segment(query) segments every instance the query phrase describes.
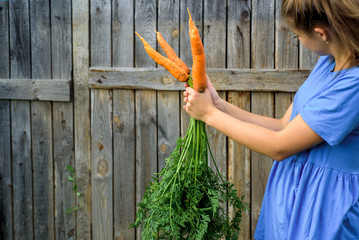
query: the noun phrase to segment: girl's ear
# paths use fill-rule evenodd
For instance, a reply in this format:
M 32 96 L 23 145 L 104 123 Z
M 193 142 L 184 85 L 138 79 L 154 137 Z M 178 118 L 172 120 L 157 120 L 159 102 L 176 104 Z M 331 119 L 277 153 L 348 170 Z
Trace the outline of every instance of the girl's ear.
M 319 35 L 319 36 L 324 42 L 328 42 L 329 38 L 328 40 L 329 36 L 328 32 L 325 28 L 317 27 L 315 28 L 314 29 L 314 33 Z

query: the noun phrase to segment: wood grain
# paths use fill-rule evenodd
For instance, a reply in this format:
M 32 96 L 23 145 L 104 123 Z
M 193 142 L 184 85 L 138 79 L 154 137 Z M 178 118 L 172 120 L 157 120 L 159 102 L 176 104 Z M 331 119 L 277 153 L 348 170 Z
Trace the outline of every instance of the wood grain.
M 30 101 L 11 101 L 11 150 L 12 160 L 13 192 L 13 207 L 14 211 L 13 226 L 18 231 L 14 231 L 13 239 L 20 239 L 28 236 L 32 239 L 34 235 L 33 196 L 33 187 L 31 145 L 31 130 Z M 31 60 L 29 2 L 9 1 L 9 19 L 10 41 L 10 50 L 11 54 L 10 63 L 11 79 L 17 79 L 22 78 L 29 79 L 31 76 Z
M 114 168 L 114 239 L 119 240 L 135 240 L 135 230 L 129 228 L 130 224 L 134 223 L 136 210 L 135 201 L 136 194 L 135 190 L 136 176 L 135 162 L 136 144 L 136 130 L 135 126 L 136 122 L 135 115 L 135 95 L 133 90 L 114 90 L 113 97 L 113 120 Z
M 180 105 L 178 92 L 172 92 L 164 90 L 165 91 L 158 91 L 157 96 L 158 122 L 158 148 L 158 172 L 165 166 L 165 159 L 170 156 L 170 155 L 176 146 L 176 141 L 180 134 L 180 112 L 179 105 Z M 179 54 L 179 28 L 178 30 L 179 22 L 179 0 L 160 0 L 158 4 L 158 30 L 162 35 L 168 44 L 175 50 L 176 54 Z M 159 45 L 158 47 L 159 52 L 166 56 L 166 55 Z
M 227 48 L 227 67 L 232 68 L 248 69 L 250 66 L 250 41 L 251 35 L 250 31 L 251 15 L 251 1 L 241 0 L 242 1 L 232 0 L 228 0 L 228 21 L 227 25 L 228 31 Z M 250 150 L 240 145 L 232 139 L 228 139 L 228 180 L 233 183 L 237 191 L 238 197 L 244 196 L 244 202 L 250 206 L 251 198 L 251 173 Z M 251 101 L 250 96 L 250 92 L 229 91 L 227 94 L 228 102 L 245 110 L 250 112 L 250 107 Z M 247 240 L 251 239 L 250 210 L 243 213 L 240 225 L 241 230 L 238 239 L 243 240 Z M 233 214 L 233 209 L 229 208 L 230 214 Z
M 55 207 L 55 235 L 57 240 L 74 240 L 76 237 L 76 213 L 65 214 L 67 210 L 73 208 L 76 204 L 76 196 L 73 189 L 72 183 L 68 180 L 69 172 L 66 167 L 68 165 L 75 167 L 74 146 L 74 127 L 73 102 L 66 103 L 62 102 L 53 102 L 53 125 L 54 163 Z M 72 42 L 71 25 L 71 0 L 58 1 L 54 0 L 51 3 L 51 36 L 52 58 L 52 78 L 68 79 L 72 78 Z
M 264 1 L 254 0 L 252 3 L 252 52 L 252 58 L 251 67 L 257 69 L 263 69 L 261 68 L 272 69 L 275 67 L 275 61 L 274 57 L 275 53 L 274 39 L 275 39 L 274 11 L 275 1 Z M 261 154 L 252 151 L 251 156 L 251 226 L 251 239 L 253 237 L 256 227 L 268 177 L 272 163 L 271 159 Z M 252 92 L 251 95 L 251 111 L 254 113 L 271 117 L 274 117 L 274 93 Z
M 113 90 L 113 122 L 114 166 L 114 239 L 119 240 L 135 240 L 135 230 L 128 227 L 135 221 L 136 207 L 136 201 L 135 182 L 136 184 L 135 153 L 136 149 L 135 136 L 136 132 L 135 127 L 135 90 Z M 115 0 L 112 5 L 113 7 L 113 25 L 112 29 L 113 35 L 113 66 L 118 67 L 134 67 L 134 1 L 130 0 Z
M 4 79 L 0 79 L 0 99 L 26 100 L 52 101 L 58 101 L 69 102 L 71 99 L 71 85 L 72 81 L 67 79 Z
M 53 186 L 54 182 L 53 169 L 54 164 L 53 159 L 53 143 L 52 139 L 53 135 L 52 128 L 52 106 L 51 102 L 47 102 L 31 101 L 31 116 L 33 173 L 34 234 L 34 239 L 55 239 L 54 216 L 54 190 Z M 31 70 L 32 78 L 37 79 L 51 78 L 51 51 L 50 12 L 50 3 L 39 0 L 30 0 L 31 32 L 31 60 L 32 66 Z
M 216 89 L 220 91 L 261 91 L 270 92 L 274 91 L 289 92 L 293 92 L 297 91 L 299 87 L 309 75 L 309 70 L 285 70 L 263 69 L 218 69 L 208 68 L 206 71 Z M 184 84 L 172 78 L 170 74 L 163 69 L 137 68 L 121 68 L 91 67 L 89 73 L 90 88 L 117 89 L 115 88 L 128 89 L 148 89 L 161 90 L 180 91 L 184 90 Z
M 157 95 L 156 91 L 150 90 L 138 90 L 135 92 L 136 124 L 136 204 L 141 201 L 146 187 L 152 179 L 155 172 L 157 172 L 158 166 L 157 161 L 157 144 L 152 144 L 157 142 L 157 118 L 156 103 Z M 155 32 L 156 26 L 157 1 L 153 0 L 141 1 L 143 0 L 135 0 L 135 30 L 145 38 L 152 47 L 156 47 Z M 152 58 L 150 58 L 144 49 L 141 41 L 136 36 L 135 45 L 135 67 L 147 67 L 154 68 L 156 65 Z M 138 228 L 136 232 L 136 238 L 141 240 L 141 228 Z
M 11 149 L 11 137 L 10 133 L 11 129 L 10 101 L 6 100 L 0 100 L 0 205 L 2 206 L 0 209 L 0 239 L 13 239 L 13 213 L 12 202 L 13 204 L 12 191 L 13 187 L 12 182 Z M 9 2 L 0 2 L 0 42 L 3 44 L 0 44 L 0 78 L 10 78 L 10 69 L 9 46 L 9 23 L 8 19 L 9 11 Z
M 72 30 L 73 62 L 74 96 L 74 139 L 75 159 L 76 179 L 79 191 L 82 193 L 82 197 L 78 198 L 76 203 L 80 205 L 80 209 L 76 213 L 76 238 L 79 240 L 91 240 L 91 227 L 92 219 L 91 196 L 91 167 L 90 120 L 90 97 L 88 85 L 89 51 L 89 1 L 84 0 L 72 1 Z
M 113 239 L 113 165 L 112 126 L 112 91 L 106 90 L 91 90 L 91 134 L 92 174 L 91 183 L 92 189 L 92 238 L 98 240 L 106 239 L 110 240 Z M 111 66 L 112 62 L 111 55 L 112 51 L 111 44 L 111 0 L 91 0 L 90 4 L 91 44 L 91 66 Z

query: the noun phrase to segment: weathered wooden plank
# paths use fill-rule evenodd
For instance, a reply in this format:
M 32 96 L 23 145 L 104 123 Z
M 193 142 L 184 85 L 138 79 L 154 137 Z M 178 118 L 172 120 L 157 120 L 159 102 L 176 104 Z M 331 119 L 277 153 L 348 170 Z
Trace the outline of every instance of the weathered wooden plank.
M 99 240 L 104 239 L 113 239 L 113 208 L 112 204 L 113 200 L 113 178 L 112 135 L 112 93 L 108 91 L 98 90 L 93 90 L 91 94 L 91 99 L 92 103 L 91 108 L 91 122 L 92 144 L 92 191 L 93 233 L 92 237 Z
M 120 67 L 133 67 L 134 65 L 134 23 L 133 25 L 134 17 L 134 0 L 113 0 L 112 8 L 113 10 L 112 24 L 113 58 L 113 66 Z
M 263 68 L 270 69 L 275 67 L 274 57 L 275 53 L 274 45 L 275 25 L 274 27 L 275 14 L 275 1 L 264 1 L 254 0 L 252 3 L 252 50 L 252 60 L 251 64 L 253 68 L 258 69 Z M 251 184 L 252 188 L 251 193 L 251 238 L 253 238 L 257 223 L 260 209 L 263 198 L 268 176 L 272 164 L 272 160 L 256 152 L 251 152 Z M 253 92 L 251 95 L 251 111 L 257 114 L 274 117 L 274 97 L 273 93 L 263 93 Z
M 11 155 L 11 144 L 10 142 L 11 138 L 10 131 L 11 127 L 10 122 L 10 102 L 8 101 L 0 100 L 0 205 L 2 206 L 0 209 L 0 239 L 13 239 L 13 224 L 12 217 L 13 219 L 12 196 L 12 187 L 13 189 L 12 180 Z
M 156 0 L 145 0 L 147 1 L 139 0 L 135 0 L 135 29 L 152 47 L 156 49 L 156 33 L 153 31 L 156 30 L 156 9 L 157 7 Z M 153 60 L 146 52 L 143 47 L 141 40 L 136 36 L 135 41 L 135 67 L 155 66 L 156 65 Z
M 65 79 L 7 79 L 0 79 L 0 99 L 25 100 L 55 101 L 70 101 L 71 97 L 70 94 L 71 84 L 71 80 Z
M 135 106 L 136 111 L 135 116 L 136 114 L 136 203 L 139 203 L 142 199 L 146 188 L 157 170 L 157 149 L 153 143 L 157 143 L 157 123 L 156 100 L 156 91 L 148 91 L 136 91 L 136 108 Z M 140 234 L 141 228 L 139 228 L 137 232 L 137 239 L 140 239 Z
M 204 0 L 204 27 L 202 39 L 204 43 L 204 47 L 206 55 L 206 68 L 217 68 L 221 69 L 226 67 L 226 1 L 218 0 Z M 207 126 L 207 131 L 209 135 L 209 142 L 211 146 L 213 155 L 220 172 L 225 176 L 227 176 L 227 140 L 225 135 L 214 128 Z M 219 92 L 219 94 L 222 99 L 226 99 L 226 92 Z M 214 162 L 210 161 L 210 166 L 215 170 Z M 211 80 L 214 77 L 210 76 Z
M 33 199 L 34 221 L 34 235 L 35 239 L 55 239 L 54 232 L 54 195 L 53 186 L 54 182 L 53 175 L 53 162 L 52 139 L 52 125 L 51 104 L 46 102 L 38 102 L 36 103 L 32 103 L 31 110 L 32 119 L 31 123 L 32 133 L 32 147 L 33 169 Z
M 104 239 L 113 240 L 113 177 L 112 132 L 112 92 L 107 90 L 91 90 L 91 132 L 92 144 L 91 148 L 92 156 L 92 211 L 93 215 L 92 222 L 92 237 L 99 240 Z M 111 43 L 111 0 L 90 0 L 91 22 L 91 66 L 111 66 L 111 56 L 112 52 Z
M 34 221 L 34 239 L 55 239 L 54 218 L 54 194 L 53 185 L 54 181 L 53 176 L 53 161 L 52 106 L 50 102 L 45 102 L 33 101 L 31 104 L 32 150 L 33 168 L 33 199 Z M 38 0 L 30 0 L 31 48 L 32 78 L 36 79 L 51 78 L 51 53 L 50 6 L 48 1 Z
M 12 220 L 13 214 L 12 201 L 13 203 L 12 194 L 12 178 L 11 155 L 11 137 L 10 132 L 11 128 L 10 109 L 10 101 L 6 100 L 0 100 L 0 206 L 2 206 L 0 209 L 0 239 L 13 239 L 13 222 Z M 3 44 L 0 44 L 0 78 L 10 78 L 9 45 L 9 24 L 8 20 L 9 10 L 9 3 L 4 1 L 0 3 L 0 42 Z
M 261 69 L 216 69 L 208 68 L 206 71 L 216 89 L 220 91 L 272 91 L 295 92 L 309 75 L 309 70 L 283 70 Z M 103 67 L 97 68 L 92 67 L 89 72 L 89 80 L 91 88 L 116 89 L 114 88 L 133 89 L 146 89 L 180 91 L 184 90 L 184 84 L 176 80 L 164 69 L 136 68 L 107 68 Z
M 142 199 L 146 187 L 152 179 L 152 177 L 157 170 L 157 148 L 152 144 L 157 142 L 157 128 L 156 91 L 143 90 L 139 90 L 135 92 L 136 120 L 136 203 L 139 203 Z M 135 30 L 141 34 L 148 42 L 152 47 L 156 47 L 156 36 L 153 30 L 156 29 L 156 17 L 157 1 L 155 0 L 150 0 L 144 1 L 140 0 L 136 0 L 135 4 Z M 156 65 L 152 58 L 150 58 L 144 49 L 141 41 L 136 36 L 135 47 L 135 67 L 150 67 L 154 68 Z M 136 232 L 136 238 L 141 240 L 140 233 L 142 228 L 138 228 Z
M 257 224 L 258 219 L 260 211 L 261 205 L 267 182 L 267 181 L 272 164 L 273 160 L 263 155 L 253 151 L 251 153 L 251 184 L 252 188 L 251 193 L 251 213 L 252 235 L 253 235 Z M 253 113 L 270 117 L 274 117 L 274 95 L 270 93 L 261 93 L 257 92 L 252 94 L 251 99 L 251 109 Z M 251 238 L 253 239 L 253 236 Z
M 204 0 L 204 26 L 202 38 L 206 55 L 206 68 L 225 68 L 226 64 L 226 1 L 220 0 Z
M 31 129 L 30 124 L 31 120 L 30 111 L 30 103 L 27 101 L 11 101 L 11 135 L 13 191 L 13 207 L 14 211 L 13 226 L 16 231 L 13 232 L 13 239 L 22 239 L 26 238 L 33 239 L 34 235 L 33 210 L 33 186 L 31 148 Z M 31 78 L 30 29 L 29 24 L 30 20 L 29 15 L 29 5 L 28 1 L 9 1 L 9 19 L 10 41 L 10 50 L 11 54 L 10 63 L 11 79 L 27 78 Z
M 293 94 L 289 93 L 276 93 L 275 96 L 275 117 L 279 119 L 283 117 L 283 116 L 286 112 L 288 108 L 292 102 L 293 98 Z
M 176 141 L 180 134 L 180 120 L 179 97 L 177 92 L 163 91 L 159 91 L 157 97 L 158 121 L 158 171 L 162 169 L 165 165 L 165 159 L 170 156 L 176 146 Z
M 129 229 L 130 224 L 134 223 L 136 210 L 135 201 L 136 194 L 135 189 L 136 176 L 135 161 L 136 132 L 135 125 L 135 95 L 133 90 L 114 90 L 113 95 L 113 130 L 114 138 L 113 142 L 114 146 L 114 210 L 114 239 L 119 240 L 135 240 L 135 229 Z
M 250 28 L 251 10 L 250 1 L 244 0 L 228 0 L 228 21 L 227 25 L 228 31 L 227 44 L 228 48 L 227 53 L 227 67 L 232 68 L 249 68 L 250 58 Z
M 55 192 L 55 235 L 56 239 L 65 240 L 74 240 L 76 237 L 76 222 L 75 213 L 66 214 L 67 210 L 73 208 L 76 204 L 76 198 L 72 186 L 68 179 L 69 173 L 66 167 L 68 165 L 75 166 L 74 157 L 74 148 L 73 103 L 61 103 L 53 102 L 53 128 L 54 150 L 54 170 Z M 52 60 L 52 78 L 71 78 L 72 72 L 71 17 L 71 0 L 59 1 L 51 0 L 51 18 Z
M 281 6 L 282 0 L 276 0 L 276 17 L 275 21 L 276 27 L 276 37 L 275 60 L 275 64 L 276 68 L 281 69 L 286 68 L 295 69 L 298 67 L 299 53 L 299 44 L 297 36 L 285 25 L 282 19 L 281 14 Z
M 250 154 L 250 150 L 240 145 L 232 139 L 228 139 L 228 180 L 232 182 L 234 185 L 239 197 L 244 196 L 244 202 L 248 204 L 250 203 L 251 195 L 251 184 L 250 180 L 251 174 Z M 250 111 L 250 105 L 251 101 L 249 92 L 228 92 L 228 102 L 238 107 L 247 111 Z M 247 240 L 251 239 L 250 234 L 250 215 L 249 211 L 242 214 L 242 221 L 240 225 L 241 230 L 240 232 L 239 239 Z M 233 213 L 233 209 L 229 208 L 229 211 Z
M 119 240 L 135 240 L 135 230 L 129 228 L 129 225 L 135 221 L 136 208 L 135 175 L 135 146 L 136 148 L 135 139 L 136 132 L 135 127 L 135 95 L 134 90 L 113 90 L 113 115 L 114 171 L 114 239 Z M 112 5 L 113 7 L 113 26 L 112 30 L 113 42 L 113 66 L 118 67 L 134 67 L 134 0 L 114 0 Z
M 111 66 L 111 54 L 112 50 L 111 45 L 111 0 L 90 0 L 90 10 L 91 38 L 91 66 Z
M 180 103 L 178 92 L 162 91 L 158 91 L 157 96 L 158 122 L 158 171 L 165 166 L 165 159 L 170 156 L 170 155 L 176 146 L 176 141 L 180 134 L 180 111 L 179 107 Z M 179 0 L 160 0 L 158 3 L 158 30 L 178 55 L 179 41 Z M 166 56 L 166 55 L 159 45 L 159 52 Z
M 258 69 L 269 69 L 274 68 L 274 28 L 274 22 L 275 18 L 274 13 L 275 12 L 274 7 L 275 3 L 274 1 L 270 1 L 252 0 L 252 37 L 251 54 L 252 58 L 251 67 Z
M 69 173 L 66 167 L 68 165 L 75 166 L 73 144 L 74 146 L 73 131 L 74 133 L 73 120 L 73 114 L 72 103 L 67 103 L 57 104 L 53 103 L 53 128 L 54 150 L 54 166 L 55 206 L 55 227 L 56 239 L 75 239 L 75 234 L 76 224 L 75 213 L 66 214 L 66 210 L 73 208 L 76 204 L 76 199 L 72 184 L 68 179 Z
M 251 5 L 251 1 L 241 0 L 228 0 L 228 20 L 227 59 L 227 67 L 232 68 L 244 68 L 248 69 L 250 66 L 250 41 Z M 250 150 L 240 145 L 232 139 L 228 139 L 228 178 L 234 185 L 239 197 L 244 196 L 245 203 L 250 204 L 251 195 L 250 176 L 251 178 L 250 165 Z M 228 102 L 245 110 L 250 111 L 250 92 L 238 92 L 230 91 L 227 93 L 228 97 Z M 242 214 L 242 220 L 240 224 L 240 234 L 238 239 L 243 240 L 247 240 L 251 239 L 250 219 L 250 212 L 248 211 Z M 234 211 L 229 207 L 229 211 L 232 215 Z
M 75 151 L 75 159 L 76 179 L 79 190 L 82 194 L 81 198 L 77 198 L 77 204 L 81 204 L 76 216 L 76 238 L 79 240 L 91 240 L 91 224 L 92 220 L 91 203 L 91 155 L 90 132 L 90 98 L 88 86 L 89 51 L 89 1 L 85 0 L 72 1 L 72 25 L 73 65 L 74 89 L 74 129 L 77 129 L 74 133 Z

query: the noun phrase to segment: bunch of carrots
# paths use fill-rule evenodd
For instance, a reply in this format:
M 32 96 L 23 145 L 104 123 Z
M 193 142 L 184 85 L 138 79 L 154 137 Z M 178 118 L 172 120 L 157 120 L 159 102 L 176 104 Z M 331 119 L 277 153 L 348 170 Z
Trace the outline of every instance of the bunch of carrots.
M 193 239 L 197 240 L 238 239 L 239 225 L 243 212 L 247 207 L 237 195 L 233 185 L 223 177 L 219 171 L 210 148 L 204 122 L 191 118 L 185 138 L 178 138 L 176 147 L 170 156 L 166 160 L 166 165 L 148 186 L 141 202 L 139 203 L 135 221 L 130 227 L 142 227 L 141 236 L 143 240 L 156 239 Z M 137 33 L 144 45 L 146 51 L 157 63 L 165 68 L 179 81 L 186 82 L 197 91 L 202 92 L 207 88 L 205 69 L 205 53 L 199 33 L 188 10 L 189 16 L 189 32 L 193 61 L 192 76 L 187 66 L 175 53 L 159 32 L 157 32 L 157 40 L 166 53 L 167 58 L 157 52 Z M 224 207 L 227 203 L 232 206 L 233 215 L 231 218 Z M 209 154 L 215 166 L 216 172 L 209 167 Z

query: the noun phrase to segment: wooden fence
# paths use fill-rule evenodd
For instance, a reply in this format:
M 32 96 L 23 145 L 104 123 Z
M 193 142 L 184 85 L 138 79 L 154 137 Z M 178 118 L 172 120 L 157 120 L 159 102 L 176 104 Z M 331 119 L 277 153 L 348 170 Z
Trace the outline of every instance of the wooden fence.
M 134 221 L 136 208 L 152 176 L 164 166 L 164 160 L 174 148 L 176 139 L 186 131 L 189 118 L 182 108 L 182 84 L 173 80 L 163 68 L 159 67 L 148 57 L 134 31 L 140 33 L 153 47 L 157 47 L 154 30 L 159 31 L 186 63 L 191 66 L 191 55 L 188 34 L 188 19 L 187 8 L 189 8 L 204 42 L 207 72 L 222 98 L 246 110 L 272 117 L 280 118 L 291 102 L 293 95 L 308 75 L 317 58 L 300 46 L 296 36 L 283 26 L 280 17 L 280 0 L 67 0 L 0 0 L 0 239 L 76 239 L 123 240 L 140 239 L 139 232 L 127 227 Z M 251 239 L 255 229 L 272 160 L 258 153 L 248 150 L 212 128 L 208 128 L 212 150 L 221 172 L 231 180 L 250 207 L 250 211 L 243 216 L 240 239 Z M 74 167 L 77 190 L 81 195 L 77 196 L 68 177 L 67 164 Z M 77 211 L 66 215 L 66 210 L 74 206 L 81 206 Z

